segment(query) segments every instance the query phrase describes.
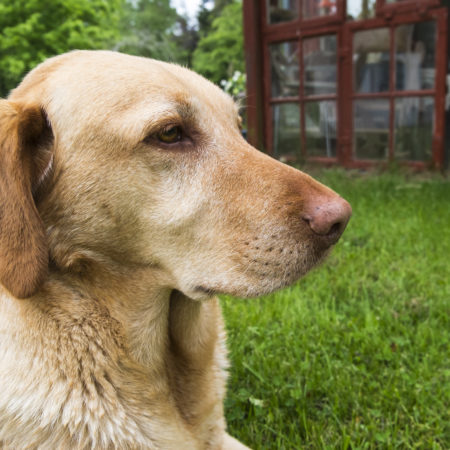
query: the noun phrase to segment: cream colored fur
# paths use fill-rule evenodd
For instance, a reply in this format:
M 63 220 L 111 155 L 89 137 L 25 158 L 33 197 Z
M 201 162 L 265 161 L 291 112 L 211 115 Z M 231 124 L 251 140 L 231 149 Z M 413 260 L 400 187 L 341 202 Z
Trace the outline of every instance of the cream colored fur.
M 41 227 L 44 233 L 26 253 L 35 256 L 34 262 L 21 263 L 20 236 L 11 244 L 20 223 L 14 214 L 24 194 L 13 187 L 0 199 L 8 207 L 11 233 L 1 230 L 0 246 L 10 246 L 4 257 L 4 288 L 0 288 L 0 447 L 7 449 L 233 449 L 246 448 L 227 434 L 223 410 L 227 366 L 224 326 L 216 293 L 251 297 L 268 293 L 294 282 L 325 256 L 328 250 L 299 217 L 311 197 L 336 195 L 303 173 L 282 164 L 255 150 L 240 137 L 237 107 L 229 97 L 199 75 L 175 65 L 109 52 L 79 51 L 52 58 L 33 70 L 0 106 L 3 139 L 3 159 L 9 163 L 8 176 L 24 172 L 23 192 L 33 191 L 31 206 L 24 202 L 23 211 L 30 211 L 28 234 Z M 157 133 L 172 126 L 183 128 L 183 140 L 175 144 L 160 143 Z M 36 129 L 30 129 L 40 113 L 45 119 Z

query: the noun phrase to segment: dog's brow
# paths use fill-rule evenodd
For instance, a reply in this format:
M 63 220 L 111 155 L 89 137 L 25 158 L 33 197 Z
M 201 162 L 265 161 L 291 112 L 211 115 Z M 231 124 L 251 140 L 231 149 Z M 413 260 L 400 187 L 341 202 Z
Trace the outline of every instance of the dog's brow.
M 187 101 L 182 101 L 177 104 L 176 108 L 177 112 L 183 120 L 187 121 L 191 121 L 194 117 L 196 117 L 197 110 L 191 102 Z
M 143 139 L 150 134 L 155 132 L 159 129 L 169 124 L 187 125 L 191 124 L 197 115 L 197 110 L 193 104 L 185 99 L 175 99 L 177 100 L 165 103 L 160 103 L 158 108 L 154 108 L 145 114 L 143 118 L 145 117 L 144 122 L 145 124 L 141 130 L 139 140 Z

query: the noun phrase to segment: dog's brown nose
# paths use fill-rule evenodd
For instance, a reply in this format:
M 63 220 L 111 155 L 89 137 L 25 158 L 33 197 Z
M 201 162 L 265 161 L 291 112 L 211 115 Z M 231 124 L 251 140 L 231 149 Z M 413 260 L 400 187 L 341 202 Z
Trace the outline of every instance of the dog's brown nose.
M 315 234 L 320 236 L 323 241 L 329 245 L 336 243 L 342 234 L 352 214 L 352 209 L 349 203 L 337 195 L 331 199 L 329 198 L 320 197 L 316 199 L 308 205 L 302 218 L 310 227 Z

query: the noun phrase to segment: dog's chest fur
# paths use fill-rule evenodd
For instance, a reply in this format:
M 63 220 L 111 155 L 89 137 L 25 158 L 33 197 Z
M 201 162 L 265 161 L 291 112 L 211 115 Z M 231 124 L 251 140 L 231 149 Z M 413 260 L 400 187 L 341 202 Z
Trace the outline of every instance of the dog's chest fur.
M 0 310 L 0 384 L 2 391 L 0 398 L 0 448 L 176 448 L 180 443 L 174 440 L 173 422 L 189 432 L 198 448 L 219 447 L 220 443 L 214 441 L 224 430 L 222 402 L 225 390 L 225 372 L 226 360 L 220 310 L 215 300 L 200 305 L 180 296 L 174 296 L 165 307 L 159 307 L 161 317 L 147 318 L 149 329 L 141 331 L 141 339 L 115 319 L 101 300 L 88 298 L 81 292 L 65 287 L 63 304 L 50 294 L 44 299 L 18 302 L 5 294 L 1 295 Z M 190 342 L 187 348 L 181 331 L 199 333 L 200 341 Z M 144 344 L 145 348 L 138 348 L 140 339 Z M 54 289 L 61 294 L 61 285 Z M 185 320 L 193 321 L 186 327 Z

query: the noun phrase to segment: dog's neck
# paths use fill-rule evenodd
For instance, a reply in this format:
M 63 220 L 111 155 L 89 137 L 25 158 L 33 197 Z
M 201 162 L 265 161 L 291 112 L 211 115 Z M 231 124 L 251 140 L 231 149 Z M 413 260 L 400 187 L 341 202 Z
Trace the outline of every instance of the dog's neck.
M 64 277 L 71 277 L 70 284 L 84 290 L 88 296 L 101 303 L 110 313 L 113 318 L 121 325 L 129 351 L 135 360 L 146 367 L 165 369 L 164 366 L 168 353 L 174 352 L 186 361 L 192 362 L 197 359 L 208 360 L 212 357 L 213 350 L 217 341 L 220 312 L 217 300 L 200 302 L 189 298 L 182 293 L 171 288 L 159 268 L 147 266 L 133 267 L 116 266 L 109 261 L 106 267 L 97 263 L 95 268 L 91 267 L 82 274 L 65 274 Z M 89 275 L 95 272 L 95 277 Z
M 215 404 L 217 400 L 212 400 L 210 389 L 211 378 L 220 377 L 223 383 L 225 379 L 225 374 L 213 373 L 218 367 L 225 368 L 227 364 L 224 356 L 223 341 L 224 335 L 219 303 L 215 298 L 202 302 L 193 300 L 178 291 L 156 284 L 156 280 L 161 280 L 161 276 L 150 268 L 135 268 L 125 276 L 116 273 L 114 277 L 97 278 L 95 282 L 90 284 L 94 298 L 102 298 L 112 315 L 123 327 L 128 345 L 130 356 L 152 374 L 152 379 L 166 381 L 181 414 L 188 421 L 193 420 L 200 412 L 199 405 Z
M 77 367 L 89 368 L 90 373 L 105 373 L 118 384 L 122 378 L 126 384 L 128 374 L 148 381 L 147 389 L 160 393 L 173 402 L 182 418 L 194 427 L 210 427 L 210 421 L 198 422 L 199 418 L 210 417 L 215 422 L 222 414 L 222 399 L 226 375 L 223 369 L 227 367 L 223 339 L 223 327 L 217 298 L 204 302 L 197 302 L 174 290 L 156 283 L 161 277 L 151 268 L 130 268 L 122 267 L 114 272 L 97 266 L 91 273 L 96 277 L 61 269 L 53 266 L 40 292 L 30 299 L 19 301 L 3 294 L 5 301 L 0 303 L 4 327 L 9 327 L 9 336 L 21 336 L 11 341 L 11 347 L 24 354 L 34 347 L 31 342 L 40 341 L 45 347 L 43 354 L 44 364 L 78 383 L 82 383 Z M 87 353 L 81 356 L 74 349 L 80 338 Z M 52 365 L 56 362 L 45 355 L 58 355 L 57 366 Z M 57 330 L 59 339 L 53 338 Z M 25 370 L 23 378 L 28 376 Z M 27 378 L 26 383 L 33 383 Z
M 109 262 L 107 271 L 104 267 L 97 267 L 90 273 L 95 273 L 95 277 L 90 276 L 82 281 L 83 286 L 87 287 L 90 296 L 104 304 L 113 318 L 119 322 L 123 330 L 129 351 L 136 361 L 147 367 L 162 367 L 164 358 L 169 345 L 169 317 L 171 289 L 161 282 L 161 277 L 157 269 L 150 267 L 138 267 L 128 268 L 123 266 L 115 270 L 114 266 Z

